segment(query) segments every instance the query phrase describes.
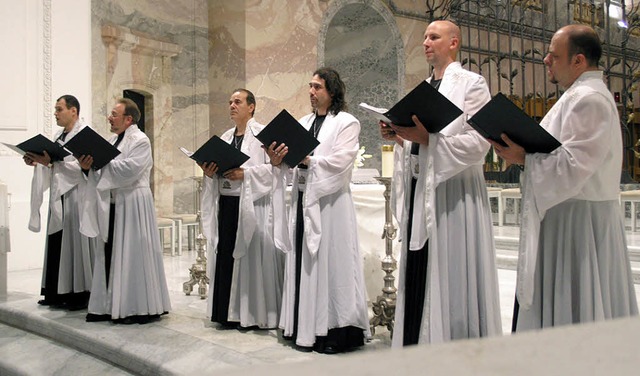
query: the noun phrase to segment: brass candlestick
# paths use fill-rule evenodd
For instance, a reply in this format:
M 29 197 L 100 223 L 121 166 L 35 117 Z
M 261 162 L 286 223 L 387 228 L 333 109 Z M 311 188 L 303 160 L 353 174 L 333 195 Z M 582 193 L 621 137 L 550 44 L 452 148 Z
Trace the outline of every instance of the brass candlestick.
M 200 206 L 202 190 L 203 176 L 193 177 L 197 184 L 197 201 L 196 205 L 197 209 L 198 234 L 196 237 L 196 245 L 197 253 L 196 262 L 189 268 L 190 276 L 190 280 L 183 283 L 183 291 L 186 295 L 190 295 L 193 290 L 193 285 L 198 284 L 198 294 L 201 299 L 205 299 L 207 295 L 207 286 L 209 283 L 209 279 L 206 274 L 207 269 L 206 246 L 207 239 L 203 234 L 203 229 Z
M 394 284 L 395 278 L 392 273 L 397 269 L 397 262 L 393 256 L 393 241 L 396 236 L 396 229 L 393 223 L 390 201 L 391 181 L 391 177 L 376 177 L 376 179 L 385 186 L 384 194 L 385 202 L 385 222 L 381 239 L 385 239 L 385 256 L 381 262 L 382 269 L 386 274 L 384 277 L 384 286 L 382 289 L 383 294 L 378 296 L 376 302 L 372 303 L 372 308 L 374 316 L 370 321 L 370 327 L 372 335 L 375 334 L 375 326 L 385 326 L 393 335 L 394 319 L 397 294 L 397 290 Z

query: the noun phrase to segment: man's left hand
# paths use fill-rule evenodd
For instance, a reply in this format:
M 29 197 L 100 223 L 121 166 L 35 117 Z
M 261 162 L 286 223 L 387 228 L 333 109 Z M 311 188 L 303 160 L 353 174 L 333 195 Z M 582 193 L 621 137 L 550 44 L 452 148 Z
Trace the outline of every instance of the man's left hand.
M 244 170 L 241 168 L 237 168 L 226 171 L 223 176 L 227 179 L 232 181 L 236 181 L 238 180 L 242 181 L 244 178 Z
M 51 158 L 46 151 L 43 151 L 43 155 L 40 155 L 35 153 L 27 152 L 24 157 L 25 161 L 30 160 L 33 166 L 36 163 L 41 164 L 48 167 L 51 163 Z
M 510 164 L 523 165 L 525 164 L 525 159 L 526 153 L 524 148 L 512 141 L 504 132 L 501 136 L 502 140 L 508 145 L 504 146 L 492 140 L 487 140 L 492 144 L 497 155 Z

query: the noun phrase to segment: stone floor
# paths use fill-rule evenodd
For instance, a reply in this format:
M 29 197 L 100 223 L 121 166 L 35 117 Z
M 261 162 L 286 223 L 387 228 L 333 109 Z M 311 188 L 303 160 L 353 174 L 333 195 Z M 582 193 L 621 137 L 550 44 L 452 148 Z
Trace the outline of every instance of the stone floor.
M 184 252 L 182 256 L 165 256 L 165 265 L 173 308 L 172 312 L 157 322 L 145 325 L 116 325 L 109 323 L 85 323 L 84 318 L 86 311 L 72 312 L 37 306 L 41 270 L 13 271 L 8 276 L 8 297 L 0 301 L 0 375 L 119 375 L 134 374 L 157 375 L 183 375 L 217 373 L 250 366 L 293 363 L 319 359 L 348 357 L 354 354 L 370 353 L 389 348 L 390 342 L 389 333 L 383 328 L 378 328 L 370 343 L 353 353 L 334 356 L 299 352 L 280 338 L 277 331 L 251 331 L 225 330 L 208 321 L 205 315 L 205 301 L 194 294 L 187 296 L 182 292 L 182 283 L 188 279 L 188 269 L 194 261 L 196 252 Z M 515 288 L 515 272 L 511 261 L 518 235 L 518 227 L 495 227 L 496 242 L 498 246 L 499 282 L 504 336 L 509 336 Z M 640 233 L 628 233 L 630 251 L 640 251 Z M 635 286 L 640 301 L 640 284 Z

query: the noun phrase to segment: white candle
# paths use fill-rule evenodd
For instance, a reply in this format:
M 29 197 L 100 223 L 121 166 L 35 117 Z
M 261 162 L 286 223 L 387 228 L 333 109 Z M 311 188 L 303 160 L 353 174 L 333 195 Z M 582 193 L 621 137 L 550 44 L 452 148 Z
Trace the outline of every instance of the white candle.
M 381 177 L 392 177 L 394 168 L 394 156 L 393 145 L 382 145 L 382 149 L 381 158 L 382 166 Z

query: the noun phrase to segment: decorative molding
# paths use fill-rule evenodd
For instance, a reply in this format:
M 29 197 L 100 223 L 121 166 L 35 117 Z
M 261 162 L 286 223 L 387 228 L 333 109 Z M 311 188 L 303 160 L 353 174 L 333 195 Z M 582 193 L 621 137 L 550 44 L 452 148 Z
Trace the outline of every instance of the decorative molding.
M 574 21 L 587 25 L 592 25 L 593 21 L 593 26 L 602 27 L 601 22 L 603 15 L 603 7 L 597 6 L 591 2 L 585 2 L 581 1 L 573 4 L 573 17 Z
M 512 4 L 515 5 L 520 6 L 527 9 L 534 10 L 540 12 L 542 12 L 543 8 L 542 0 L 512 0 Z
M 43 102 L 43 126 L 42 133 L 50 139 L 52 136 L 52 130 L 51 126 L 53 119 L 52 110 L 53 106 L 51 94 L 52 92 L 52 76 L 51 35 L 51 0 L 42 0 L 43 10 L 43 27 L 42 44 L 43 52 L 42 56 L 43 62 L 42 74 Z
M 182 51 L 182 47 L 176 44 L 170 42 L 152 38 L 152 37 L 125 27 L 111 24 L 103 25 L 101 35 L 104 43 L 109 47 L 114 46 L 119 50 L 130 52 L 135 49 L 136 53 L 147 55 L 159 55 L 163 57 L 174 57 Z

